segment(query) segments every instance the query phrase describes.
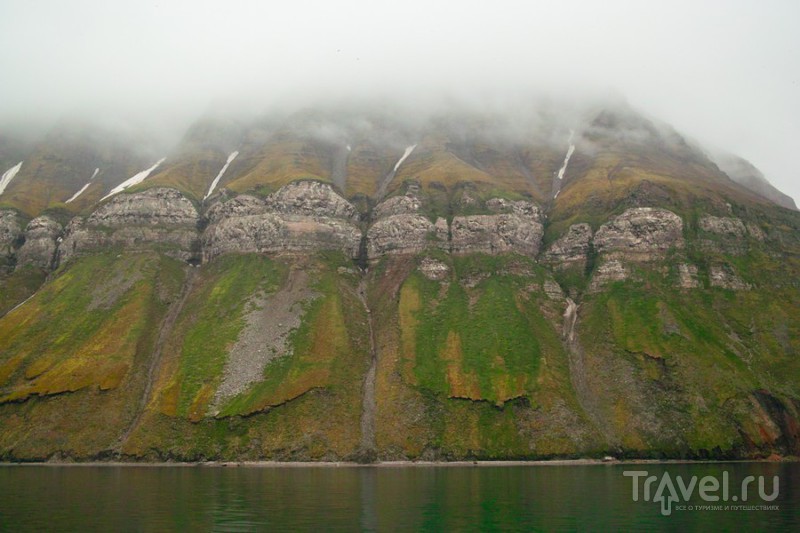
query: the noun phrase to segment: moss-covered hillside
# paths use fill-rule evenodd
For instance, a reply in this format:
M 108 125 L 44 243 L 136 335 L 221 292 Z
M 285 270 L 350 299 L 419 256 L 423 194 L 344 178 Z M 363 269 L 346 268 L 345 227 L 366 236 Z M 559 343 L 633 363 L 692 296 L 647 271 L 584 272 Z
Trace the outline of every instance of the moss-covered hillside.
M 742 458 L 800 456 L 800 215 L 731 180 L 698 146 L 625 107 L 587 110 L 569 124 L 541 116 L 533 123 L 479 115 L 446 114 L 415 121 L 372 111 L 354 115 L 310 110 L 244 124 L 206 119 L 195 125 L 152 176 L 100 203 L 100 196 L 153 161 L 112 141 L 98 151 L 86 149 L 86 135 L 63 132 L 26 152 L 23 169 L 0 197 L 0 460 L 294 460 L 333 461 L 575 458 L 579 457 Z M 116 178 L 94 182 L 73 205 L 64 203 L 103 157 Z

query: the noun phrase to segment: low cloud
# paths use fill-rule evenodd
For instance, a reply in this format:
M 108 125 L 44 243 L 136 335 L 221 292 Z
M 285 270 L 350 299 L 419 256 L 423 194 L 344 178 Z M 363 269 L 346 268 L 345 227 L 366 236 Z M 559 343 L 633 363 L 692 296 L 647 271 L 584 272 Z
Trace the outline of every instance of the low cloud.
M 636 108 L 659 118 L 699 141 L 743 155 L 757 165 L 779 187 L 800 198 L 800 164 L 794 154 L 799 125 L 800 41 L 794 25 L 800 18 L 798 2 L 650 2 L 425 2 L 414 0 L 391 4 L 357 1 L 240 2 L 184 1 L 160 2 L 81 0 L 75 2 L 7 0 L 0 5 L 0 71 L 3 75 L 0 123 L 1 130 L 45 129 L 66 115 L 145 123 L 172 139 L 198 117 L 212 112 L 250 118 L 268 111 L 282 113 L 324 102 L 393 102 L 401 119 L 451 105 L 482 112 L 511 109 L 508 127 L 512 133 L 525 116 L 525 103 L 544 98 L 584 102 L 604 93 L 622 94 Z M 319 131 L 319 135 L 337 137 L 336 131 Z M 568 114 L 557 117 L 571 128 Z

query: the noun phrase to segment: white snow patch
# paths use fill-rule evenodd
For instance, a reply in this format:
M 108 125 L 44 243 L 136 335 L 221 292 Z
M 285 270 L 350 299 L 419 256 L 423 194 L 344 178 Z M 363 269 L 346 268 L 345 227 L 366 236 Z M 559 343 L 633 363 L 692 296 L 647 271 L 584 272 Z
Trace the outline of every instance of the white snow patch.
M 346 148 L 348 152 L 351 152 L 352 150 L 351 146 L 349 145 L 347 145 Z
M 84 186 L 65 202 L 65 203 L 69 203 L 73 201 L 81 195 L 91 184 L 91 182 L 87 182 Z
M 404 154 L 403 155 L 398 161 L 394 167 L 392 172 L 395 173 L 404 161 L 413 151 L 416 148 L 417 144 L 413 144 L 415 145 L 408 146 L 405 150 Z
M 17 174 L 21 168 L 23 162 L 21 162 L 16 165 L 5 172 L 0 179 L 0 195 L 4 192 L 5 189 L 11 181 Z
M 573 141 L 574 131 L 570 129 L 570 136 L 568 141 L 569 147 L 562 165 L 558 172 L 558 179 L 563 180 L 569 161 L 575 150 L 575 146 L 572 141 Z
M 555 194 L 553 200 L 557 199 L 560 193 L 560 190 L 558 190 Z
M 100 202 L 130 187 L 138 184 L 145 180 L 152 172 L 166 160 L 166 156 L 157 162 L 151 167 L 143 171 L 138 173 L 111 190 L 107 195 L 100 199 Z
M 208 191 L 203 200 L 205 200 L 210 197 L 213 192 L 218 184 L 218 183 L 226 171 L 231 162 L 239 155 L 239 151 L 233 151 L 228 157 L 226 162 L 212 182 Z
M 96 168 L 91 176 L 89 181 L 84 186 L 64 203 L 70 203 L 76 199 L 90 186 L 92 181 L 96 177 L 99 172 L 99 168 Z

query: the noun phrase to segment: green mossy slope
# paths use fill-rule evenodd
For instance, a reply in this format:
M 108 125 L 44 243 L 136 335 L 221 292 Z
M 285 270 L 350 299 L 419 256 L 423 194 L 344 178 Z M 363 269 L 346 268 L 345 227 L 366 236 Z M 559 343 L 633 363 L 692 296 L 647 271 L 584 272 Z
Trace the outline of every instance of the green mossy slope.
M 165 345 L 165 356 L 145 416 L 122 450 L 126 456 L 138 458 L 175 458 L 183 460 L 241 458 L 245 459 L 336 460 L 355 457 L 360 440 L 361 391 L 369 360 L 369 333 L 364 309 L 356 294 L 357 277 L 351 273 L 352 262 L 337 254 L 300 258 L 296 257 L 268 258 L 263 256 L 230 254 L 201 267 L 183 309 Z M 286 288 L 297 268 L 308 274 L 309 287 L 316 297 L 300 304 L 301 325 L 288 334 L 289 352 L 271 360 L 264 369 L 263 378 L 221 403 L 215 399 L 235 342 L 246 326 L 246 315 L 254 310 L 254 297 L 271 295 Z
M 127 253 L 110 252 L 80 259 L 64 267 L 27 302 L 0 319 L 0 417 L 4 431 L 0 432 L 0 456 L 42 460 L 54 454 L 82 457 L 98 456 L 109 451 L 133 418 L 145 384 L 146 374 L 157 332 L 169 304 L 179 292 L 184 273 L 179 262 L 154 253 Z

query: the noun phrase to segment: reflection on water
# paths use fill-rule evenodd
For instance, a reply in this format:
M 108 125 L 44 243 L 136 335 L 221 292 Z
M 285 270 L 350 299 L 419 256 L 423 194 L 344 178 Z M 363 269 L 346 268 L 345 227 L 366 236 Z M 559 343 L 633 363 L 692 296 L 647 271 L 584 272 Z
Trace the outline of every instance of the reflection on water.
M 800 530 L 800 464 L 742 464 L 516 466 L 478 467 L 266 467 L 92 467 L 16 466 L 0 467 L 0 531 L 78 530 L 119 531 L 211 530 L 216 531 L 291 530 L 440 531 L 648 529 L 743 529 Z M 670 516 L 661 516 L 658 504 L 632 501 L 631 480 L 621 474 L 626 469 L 647 470 L 656 476 L 667 470 L 672 476 L 719 475 L 724 469 L 737 481 L 748 475 L 780 476 L 780 498 L 771 504 L 780 506 L 780 511 L 675 512 Z

